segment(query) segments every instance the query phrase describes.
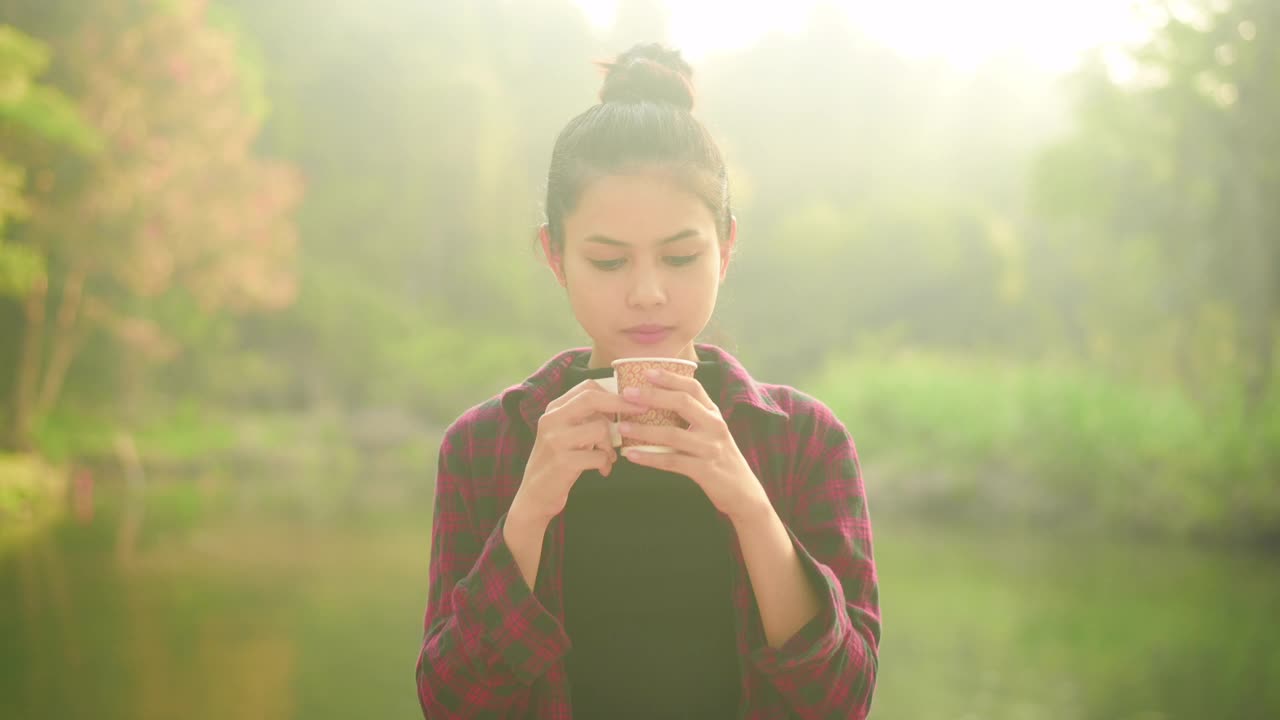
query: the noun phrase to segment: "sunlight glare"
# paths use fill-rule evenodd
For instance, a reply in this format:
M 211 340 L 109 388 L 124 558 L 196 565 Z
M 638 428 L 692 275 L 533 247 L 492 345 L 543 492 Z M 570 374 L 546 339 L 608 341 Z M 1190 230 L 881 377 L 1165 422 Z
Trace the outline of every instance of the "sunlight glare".
M 994 58 L 1016 55 L 1055 73 L 1075 68 L 1085 51 L 1098 47 L 1131 46 L 1146 37 L 1147 27 L 1133 0 L 1078 0 L 1069 4 L 1044 0 L 971 0 L 965 4 L 938 0 L 794 0 L 790 2 L 738 0 L 654 0 L 667 8 L 669 42 L 693 59 L 740 49 L 773 32 L 793 33 L 802 30 L 818 6 L 839 7 L 861 33 L 910 57 L 939 59 L 960 69 L 972 69 Z M 620 0 L 576 0 L 593 26 L 605 30 L 612 24 Z

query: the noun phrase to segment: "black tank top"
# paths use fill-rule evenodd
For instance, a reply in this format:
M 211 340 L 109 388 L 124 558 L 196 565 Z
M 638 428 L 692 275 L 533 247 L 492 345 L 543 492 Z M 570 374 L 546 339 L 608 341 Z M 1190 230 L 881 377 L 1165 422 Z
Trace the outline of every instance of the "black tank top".
M 620 456 L 607 478 L 592 470 L 582 475 L 572 489 L 563 514 L 565 537 L 563 573 L 565 624 L 572 646 L 565 659 L 575 719 L 580 720 L 618 717 L 728 719 L 737 717 L 740 699 L 740 661 L 736 645 L 731 580 L 733 534 L 699 486 L 687 477 L 634 464 Z M 703 361 L 696 374 L 712 398 L 718 397 L 719 367 Z M 585 379 L 611 376 L 611 370 L 574 367 L 569 370 L 569 388 Z

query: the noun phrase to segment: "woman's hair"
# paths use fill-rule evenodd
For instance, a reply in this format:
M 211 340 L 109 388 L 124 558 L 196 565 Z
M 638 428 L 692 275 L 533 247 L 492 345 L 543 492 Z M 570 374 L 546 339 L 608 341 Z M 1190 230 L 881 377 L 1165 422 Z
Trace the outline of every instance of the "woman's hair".
M 721 241 L 727 240 L 731 214 L 727 172 L 721 152 L 706 128 L 691 113 L 694 102 L 691 69 L 678 52 L 655 43 L 638 45 L 618 56 L 614 61 L 598 63 L 606 72 L 599 102 L 568 122 L 557 138 L 550 162 L 545 209 L 552 246 L 558 250 L 564 246 L 563 218 L 573 210 L 585 186 L 598 177 L 627 172 L 662 171 L 686 190 L 700 198 L 712 212 Z

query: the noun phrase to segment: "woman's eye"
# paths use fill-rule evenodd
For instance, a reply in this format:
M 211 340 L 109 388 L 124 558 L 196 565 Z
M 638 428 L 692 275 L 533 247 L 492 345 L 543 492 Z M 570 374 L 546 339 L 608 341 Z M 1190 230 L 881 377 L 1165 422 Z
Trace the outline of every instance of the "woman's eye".
M 677 267 L 690 264 L 696 260 L 700 255 L 700 253 L 694 253 L 696 254 L 681 256 L 668 256 L 664 258 L 669 265 Z
M 604 260 L 598 260 L 594 259 L 590 260 L 591 264 L 597 268 L 603 270 L 615 270 L 621 267 L 625 262 L 625 258 L 616 258 L 618 259 Z

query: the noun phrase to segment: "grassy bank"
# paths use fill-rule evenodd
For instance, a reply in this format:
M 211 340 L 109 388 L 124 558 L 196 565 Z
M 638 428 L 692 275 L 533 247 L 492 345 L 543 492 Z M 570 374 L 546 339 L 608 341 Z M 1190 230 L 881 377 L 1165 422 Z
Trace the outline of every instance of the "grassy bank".
M 1248 538 L 1280 536 L 1280 401 L 1276 394 L 1250 417 L 1229 390 L 1197 404 L 1178 389 L 1113 378 L 1089 371 L 919 355 L 904 355 L 892 358 L 848 357 L 834 361 L 806 388 L 831 405 L 850 428 L 866 466 L 868 486 L 883 506 L 991 520 L 1080 524 L 1163 534 L 1204 534 Z
M 0 454 L 0 556 L 4 555 L 6 549 L 40 533 L 62 515 L 66 505 L 67 478 L 62 470 L 33 455 L 19 454 Z
M 1280 391 L 1249 416 L 1230 387 L 1194 400 L 1177 388 L 1110 377 L 1095 370 L 916 354 L 891 356 L 866 354 L 834 359 L 821 374 L 800 386 L 830 404 L 849 427 L 859 447 L 873 504 L 879 511 L 901 511 L 931 519 L 1105 528 L 1167 536 L 1212 536 L 1251 540 L 1280 536 Z M 266 474 L 306 485 L 311 477 L 432 477 L 439 431 L 395 406 L 354 412 L 238 413 L 176 404 L 129 428 L 113 425 L 111 419 L 59 414 L 37 430 L 40 453 L 53 460 L 119 471 L 133 452 L 149 475 L 180 477 L 211 472 L 232 476 Z
M 390 410 L 346 414 L 335 409 L 324 412 L 233 411 L 189 403 L 156 410 L 137 422 L 125 424 L 110 416 L 66 412 L 55 415 L 37 428 L 36 437 L 38 453 L 53 460 L 117 472 L 134 457 L 148 473 L 179 475 L 211 471 L 234 473 L 249 469 L 268 469 L 289 474 L 395 472 L 427 473 L 433 469 L 440 431 L 410 416 Z

